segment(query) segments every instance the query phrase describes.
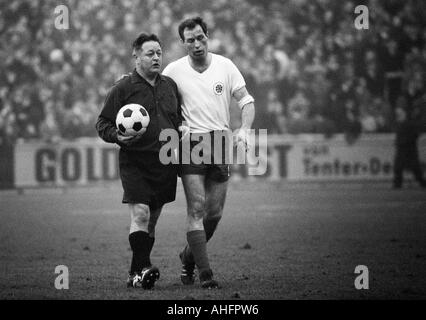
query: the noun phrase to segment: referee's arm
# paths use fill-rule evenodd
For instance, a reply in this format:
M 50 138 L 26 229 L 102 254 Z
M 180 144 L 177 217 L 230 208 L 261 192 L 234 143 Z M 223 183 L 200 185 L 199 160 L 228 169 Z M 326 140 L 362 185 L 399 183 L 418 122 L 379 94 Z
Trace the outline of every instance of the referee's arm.
M 98 118 L 96 125 L 96 129 L 98 133 L 98 134 L 105 142 L 114 143 L 119 143 L 119 141 L 117 137 L 117 131 L 115 125 L 108 119 L 100 115 Z
M 118 143 L 119 145 L 118 135 L 114 120 L 119 109 L 121 105 L 120 93 L 118 87 L 114 86 L 109 93 L 105 100 L 103 108 L 99 116 L 95 127 L 97 131 L 100 138 L 109 143 Z

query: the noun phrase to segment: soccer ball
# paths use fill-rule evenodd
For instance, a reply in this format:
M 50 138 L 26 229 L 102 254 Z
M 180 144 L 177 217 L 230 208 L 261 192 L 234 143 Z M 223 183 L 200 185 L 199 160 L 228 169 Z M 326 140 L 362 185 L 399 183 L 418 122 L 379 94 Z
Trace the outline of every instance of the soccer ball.
M 138 134 L 144 133 L 149 125 L 150 119 L 149 115 L 147 111 L 142 105 L 136 104 L 127 104 L 121 108 L 117 114 L 116 119 L 116 126 L 122 135 L 127 136 L 134 136 Z

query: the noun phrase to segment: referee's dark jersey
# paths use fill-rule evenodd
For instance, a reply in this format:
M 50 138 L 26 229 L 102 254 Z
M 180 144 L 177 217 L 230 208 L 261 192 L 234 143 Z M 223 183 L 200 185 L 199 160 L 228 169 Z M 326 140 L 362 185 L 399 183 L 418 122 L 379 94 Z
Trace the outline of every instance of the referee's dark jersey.
M 125 77 L 114 85 L 107 96 L 102 110 L 95 125 L 99 135 L 104 141 L 119 144 L 123 150 L 127 150 L 155 152 L 159 152 L 161 145 L 159 139 L 159 135 L 162 129 L 172 128 L 177 130 L 182 121 L 180 101 L 176 83 L 171 78 L 158 74 L 155 85 L 151 86 L 144 78 L 139 75 L 135 69 L 130 76 Z M 116 116 L 121 107 L 132 103 L 139 104 L 145 107 L 149 114 L 150 118 L 150 122 L 146 131 L 141 139 L 130 146 L 126 146 L 118 142 L 115 122 Z

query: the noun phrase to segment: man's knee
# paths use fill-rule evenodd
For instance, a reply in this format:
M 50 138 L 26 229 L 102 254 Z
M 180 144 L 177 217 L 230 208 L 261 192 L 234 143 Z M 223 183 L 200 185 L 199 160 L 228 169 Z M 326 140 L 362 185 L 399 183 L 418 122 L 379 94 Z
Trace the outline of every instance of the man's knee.
M 188 204 L 187 226 L 188 230 L 187 231 L 199 230 L 203 230 L 203 220 L 206 215 L 205 206 L 205 198 L 201 196 L 197 196 L 197 197 L 192 199 Z
M 200 195 L 199 195 L 192 198 L 188 205 L 188 215 L 192 218 L 196 220 L 200 220 L 203 219 L 206 213 L 206 204 L 205 197 Z
M 137 224 L 135 225 L 143 227 L 141 226 L 147 227 L 149 223 L 150 213 L 149 208 L 147 205 L 143 204 L 132 204 L 131 207 L 132 219 L 132 223 Z

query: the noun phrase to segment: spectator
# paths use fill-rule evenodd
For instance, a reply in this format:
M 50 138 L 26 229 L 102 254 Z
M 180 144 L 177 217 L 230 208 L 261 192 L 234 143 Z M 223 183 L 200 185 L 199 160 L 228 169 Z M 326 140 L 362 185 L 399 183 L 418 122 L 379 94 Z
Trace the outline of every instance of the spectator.
M 337 132 L 346 132 L 353 121 L 348 120 L 345 105 L 354 103 L 364 131 L 375 132 L 389 132 L 391 128 L 388 114 L 397 106 L 397 100 L 409 98 L 401 89 L 410 78 L 417 78 L 417 83 L 424 82 L 419 74 L 426 70 L 425 63 L 419 63 L 407 73 L 407 65 L 414 65 L 407 57 L 417 56 L 417 60 L 426 60 L 424 25 L 426 8 L 422 1 L 369 1 L 370 11 L 375 13 L 374 27 L 362 33 L 353 27 L 353 21 L 346 18 L 353 15 L 356 1 L 338 2 L 331 0 L 315 2 L 293 0 L 287 1 L 271 0 L 263 3 L 249 0 L 194 2 L 142 1 L 135 7 L 132 1 L 98 1 L 94 4 L 76 1 L 67 4 L 72 15 L 70 30 L 57 30 L 52 22 L 52 10 L 57 4 L 55 0 L 38 1 L 12 0 L 2 5 L 1 14 L 4 20 L 0 36 L 1 53 L 0 66 L 2 73 L 0 77 L 0 112 L 3 116 L 1 132 L 10 139 L 41 137 L 54 122 L 62 137 L 75 137 L 83 135 L 96 135 L 86 126 L 96 115 L 106 93 L 120 75 L 129 68 L 127 43 L 141 30 L 156 32 L 162 37 L 165 48 L 165 64 L 183 55 L 173 32 L 185 13 L 200 12 L 216 30 L 210 36 L 214 49 L 235 61 L 248 81 L 248 85 L 265 117 L 272 133 L 277 131 L 277 125 L 268 119 L 273 117 L 275 111 L 268 112 L 268 93 L 270 88 L 277 88 L 277 99 L 284 107 L 283 114 L 288 115 L 288 131 L 301 132 L 319 132 L 317 123 L 330 122 Z M 286 110 L 292 104 L 297 92 L 302 93 L 309 110 L 305 115 L 298 110 Z M 149 19 L 139 19 L 146 11 L 151 13 Z M 46 105 L 51 105 L 54 111 L 46 112 Z
M 396 149 L 395 154 L 394 167 L 393 188 L 400 189 L 403 183 L 403 173 L 404 169 L 410 169 L 412 172 L 416 180 L 422 188 L 426 188 L 426 182 L 424 178 L 419 159 L 417 142 L 420 132 L 422 131 L 421 124 L 419 124 L 417 119 L 413 118 L 408 115 L 407 111 L 402 108 L 396 108 L 396 132 L 395 145 Z
M 278 100 L 278 96 L 275 89 L 270 89 L 267 95 L 266 112 L 265 112 L 259 116 L 264 120 L 259 123 L 259 128 L 263 128 L 268 130 L 268 134 L 281 134 L 287 132 L 286 123 L 286 119 L 285 117 L 282 103 Z

